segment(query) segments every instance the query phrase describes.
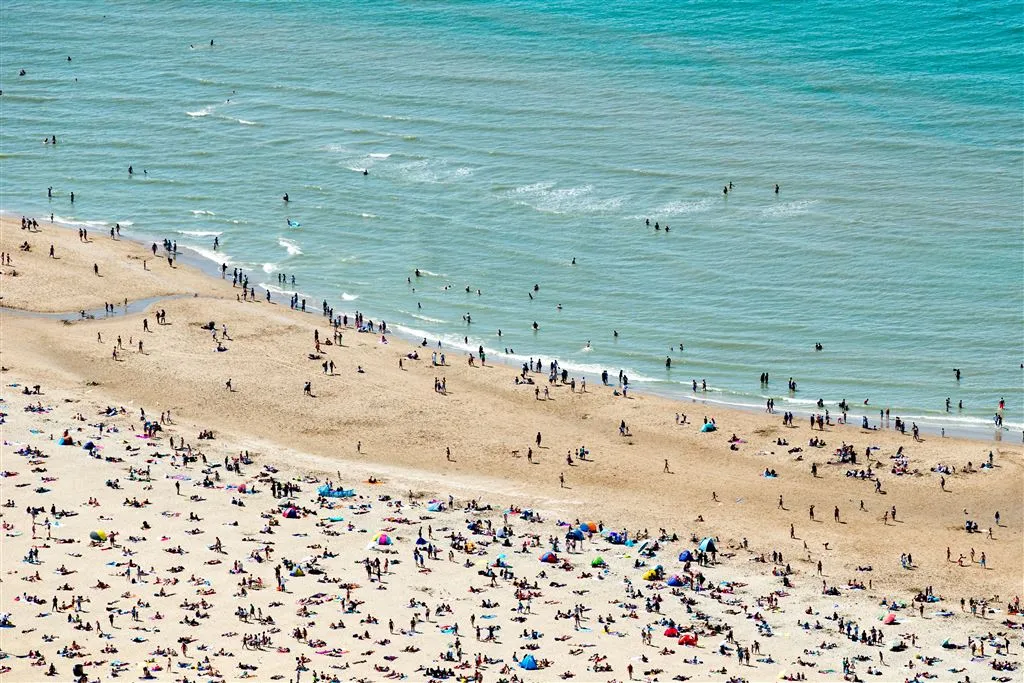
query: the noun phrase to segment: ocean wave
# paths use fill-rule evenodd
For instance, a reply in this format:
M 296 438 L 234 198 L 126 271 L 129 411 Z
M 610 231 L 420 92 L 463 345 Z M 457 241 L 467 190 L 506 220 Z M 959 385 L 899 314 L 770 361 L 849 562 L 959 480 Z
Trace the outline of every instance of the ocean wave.
M 681 201 L 673 202 L 660 206 L 653 210 L 651 216 L 656 218 L 663 219 L 667 217 L 680 216 L 689 214 L 706 212 L 716 203 L 708 197 L 703 199 L 694 201 Z
M 290 256 L 294 256 L 304 254 L 299 244 L 293 240 L 284 238 L 279 238 L 278 241 L 279 246 L 285 248 Z
M 786 202 L 768 207 L 762 210 L 761 215 L 766 217 L 795 215 L 805 213 L 813 206 L 819 202 L 816 200 L 801 200 L 803 201 Z
M 200 216 L 204 215 L 209 216 L 213 216 L 217 215 L 213 212 L 204 210 L 192 210 L 191 212 L 193 216 Z
M 218 237 L 224 233 L 220 231 L 200 231 L 178 230 L 177 233 L 183 235 L 195 237 Z
M 441 319 L 431 317 L 413 313 L 409 313 L 407 314 L 416 319 L 428 322 L 439 324 L 443 324 L 448 322 L 448 321 Z
M 230 257 L 225 253 L 193 245 L 183 245 L 188 249 L 194 252 L 200 256 L 218 264 L 230 262 Z
M 263 272 L 268 273 L 268 274 L 277 271 L 279 268 L 278 264 L 267 262 L 262 264 L 262 268 Z
M 359 298 L 359 295 L 351 294 L 342 291 L 341 298 L 344 301 L 353 301 Z
M 391 155 L 391 153 L 370 153 L 368 156 L 373 159 L 379 160 L 383 160 L 388 159 Z
M 209 116 L 216 108 L 213 106 L 208 106 L 196 111 L 186 111 L 185 113 L 190 117 L 196 118 Z
M 54 221 L 64 225 L 89 228 L 108 228 L 113 224 L 106 221 L 93 220 L 91 221 L 87 220 L 83 221 L 72 218 L 64 217 L 58 215 L 54 215 Z
M 250 126 L 255 126 L 259 124 L 256 122 L 239 118 L 234 120 L 236 121 L 236 122 L 243 125 Z
M 505 193 L 505 197 L 520 205 L 527 206 L 542 213 L 565 214 L 594 214 L 614 211 L 621 206 L 622 200 L 618 198 L 609 198 L 603 199 L 593 196 L 593 185 L 563 188 L 558 187 L 552 182 L 540 182 L 518 187 Z

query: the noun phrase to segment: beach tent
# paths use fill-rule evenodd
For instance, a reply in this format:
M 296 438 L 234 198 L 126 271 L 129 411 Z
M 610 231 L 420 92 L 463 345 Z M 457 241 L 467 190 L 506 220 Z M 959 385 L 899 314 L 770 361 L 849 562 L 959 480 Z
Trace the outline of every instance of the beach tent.
M 896 623 L 896 615 L 890 611 L 883 619 L 883 624 L 891 625 Z
M 427 506 L 427 510 L 431 512 L 440 512 L 444 510 L 444 504 L 440 501 L 434 501 L 428 502 Z
M 519 665 L 522 669 L 529 670 L 534 670 L 538 669 L 538 665 L 535 658 L 532 654 L 528 654 L 520 660 Z
M 679 561 L 684 562 L 691 561 L 694 559 L 693 554 L 690 550 L 685 550 L 680 553 L 679 558 L 678 556 Z
M 717 547 L 716 547 L 714 539 L 710 537 L 705 537 L 699 544 L 698 548 L 701 552 L 708 553 L 712 553 L 717 552 Z
M 88 451 L 92 451 L 96 448 L 95 444 L 91 441 L 89 441 L 84 444 L 83 449 Z
M 698 641 L 696 634 L 690 633 L 685 633 L 679 638 L 678 643 L 680 645 L 692 646 L 696 646 Z
M 684 585 L 682 579 L 677 575 L 672 575 L 667 581 L 667 585 L 674 587 L 679 587 Z
M 547 551 L 540 556 L 540 561 L 546 563 L 557 563 L 558 559 L 556 555 L 551 551 Z
M 318 494 L 324 497 L 339 498 L 355 497 L 355 493 L 354 489 L 334 488 L 325 484 L 318 488 Z
M 621 534 L 617 532 L 610 532 L 607 537 L 608 542 L 612 544 L 619 545 L 623 544 L 625 541 L 625 537 Z
M 299 511 L 293 507 L 289 507 L 281 514 L 285 518 L 294 519 L 299 518 Z
M 107 532 L 100 530 L 94 530 L 89 533 L 89 538 L 95 541 L 102 542 L 107 540 Z
M 584 533 L 578 529 L 574 529 L 566 533 L 566 538 L 575 540 L 580 541 L 584 539 Z
M 705 433 L 709 432 L 713 432 L 717 429 L 714 423 L 708 422 L 702 426 L 700 431 Z
M 375 543 L 379 545 L 391 545 L 393 542 L 391 537 L 385 533 L 380 533 L 375 539 Z
M 290 572 L 290 576 L 296 577 L 300 577 L 305 576 L 305 573 L 301 567 L 301 566 L 296 565 L 294 569 Z
M 643 579 L 649 581 L 654 581 L 658 579 L 658 575 L 657 570 L 651 569 L 643 574 Z
M 73 439 L 70 437 L 61 437 L 58 441 L 58 445 L 64 446 L 73 445 Z
M 678 637 L 679 634 L 677 629 L 674 627 L 668 627 L 664 632 L 664 636 L 669 637 Z
M 424 545 L 428 543 L 428 541 L 422 537 L 418 537 L 416 541 L 417 546 L 418 545 Z
M 582 523 L 578 528 L 585 533 L 591 532 L 596 533 L 598 530 L 598 525 L 591 521 Z
M 598 556 L 591 561 L 591 566 L 595 568 L 602 567 L 606 566 L 606 564 L 602 557 Z

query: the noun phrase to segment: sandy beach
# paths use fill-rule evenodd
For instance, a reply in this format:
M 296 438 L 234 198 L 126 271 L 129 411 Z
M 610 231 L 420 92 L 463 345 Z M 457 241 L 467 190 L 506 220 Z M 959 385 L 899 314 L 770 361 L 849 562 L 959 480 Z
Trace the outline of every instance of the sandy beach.
M 221 280 L 130 241 L 53 226 L 40 218 L 38 232 L 4 219 L 0 243 L 12 261 L 2 266 L 3 537 L 0 647 L 5 680 L 107 680 L 115 675 L 164 681 L 279 680 L 714 680 L 1020 680 L 1024 478 L 1020 443 L 959 439 L 833 424 L 811 429 L 805 416 L 784 427 L 781 414 L 751 413 L 628 392 L 627 398 L 596 376 L 549 382 L 547 369 L 525 373 L 440 347 L 434 338 L 416 345 L 378 329 L 360 333 L 349 310 L 347 326 L 333 327 L 313 300 L 297 312 L 280 296 L 244 301 L 230 274 Z M 145 311 L 124 313 L 124 303 L 155 298 Z

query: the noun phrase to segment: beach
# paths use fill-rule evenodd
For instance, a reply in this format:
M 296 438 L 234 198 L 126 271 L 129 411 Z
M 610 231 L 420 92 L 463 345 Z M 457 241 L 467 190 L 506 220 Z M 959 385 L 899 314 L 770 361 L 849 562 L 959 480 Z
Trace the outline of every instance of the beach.
M 514 680 L 707 680 L 844 679 L 1020 680 L 1022 618 L 1016 611 L 1022 566 L 1022 449 L 1018 443 L 921 436 L 832 424 L 812 429 L 803 415 L 784 428 L 781 416 L 627 391 L 576 372 L 550 383 L 547 370 L 525 373 L 425 339 L 425 346 L 381 330 L 332 325 L 313 300 L 299 313 L 278 293 L 245 301 L 230 277 L 212 277 L 136 243 L 55 226 L 40 218 L 37 232 L 3 220 L 2 245 L 13 261 L 2 268 L 3 469 L 3 606 L 9 626 L 0 631 L 7 680 L 44 680 L 51 665 L 63 681 L 79 663 L 87 680 L 105 680 L 116 672 L 159 680 Z M 144 310 L 123 313 L 124 301 L 152 300 Z

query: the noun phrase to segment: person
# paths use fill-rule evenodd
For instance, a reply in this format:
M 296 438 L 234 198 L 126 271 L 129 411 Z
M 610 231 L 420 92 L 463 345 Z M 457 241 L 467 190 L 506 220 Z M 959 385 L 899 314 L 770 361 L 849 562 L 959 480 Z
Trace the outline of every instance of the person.
M 287 203 L 287 202 L 291 201 L 289 199 L 289 195 L 287 192 L 282 196 L 282 200 Z
M 564 488 L 564 473 L 560 473 L 559 478 L 560 484 L 560 488 Z
M 666 473 L 670 473 L 670 471 L 668 459 L 664 459 L 664 465 L 663 472 Z

